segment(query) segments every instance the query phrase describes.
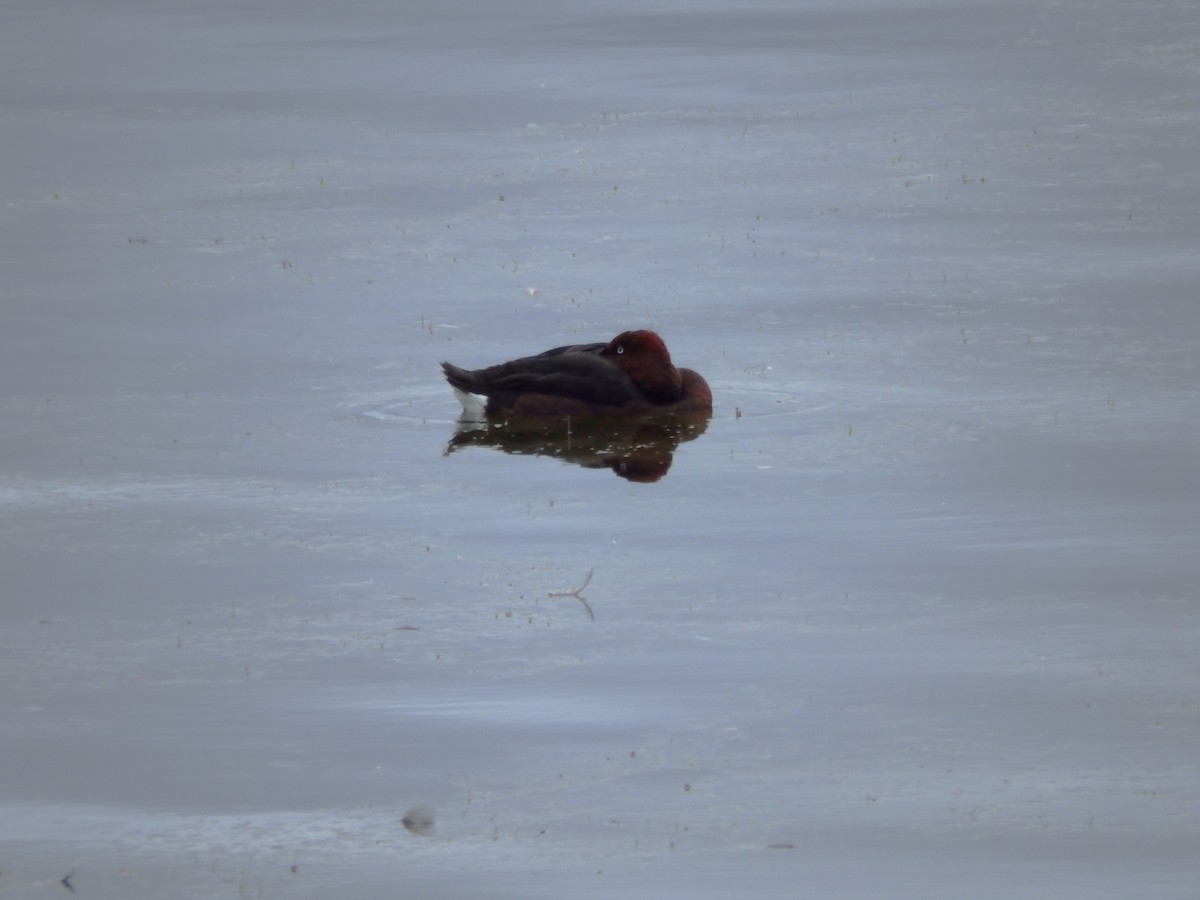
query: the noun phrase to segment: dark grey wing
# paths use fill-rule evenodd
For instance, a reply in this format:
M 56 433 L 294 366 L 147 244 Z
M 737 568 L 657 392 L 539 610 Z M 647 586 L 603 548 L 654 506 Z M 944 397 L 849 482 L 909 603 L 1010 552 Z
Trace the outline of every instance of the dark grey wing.
M 569 353 L 585 353 L 597 355 L 609 345 L 603 342 L 562 346 L 545 351 L 536 355 L 540 357 L 560 356 Z
M 468 391 L 498 398 L 512 397 L 532 393 L 573 399 L 592 404 L 620 406 L 638 399 L 639 395 L 636 388 L 625 372 L 592 350 L 550 352 L 505 363 L 470 373 Z

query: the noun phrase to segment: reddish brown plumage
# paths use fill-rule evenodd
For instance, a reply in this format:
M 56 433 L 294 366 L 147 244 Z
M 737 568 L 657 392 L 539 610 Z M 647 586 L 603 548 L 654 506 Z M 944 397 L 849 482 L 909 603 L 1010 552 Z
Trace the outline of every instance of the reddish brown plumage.
M 443 369 L 450 384 L 461 392 L 487 397 L 487 415 L 574 416 L 617 414 L 689 413 L 711 414 L 712 394 L 705 380 L 693 370 L 676 368 L 662 339 L 651 330 L 624 331 L 609 342 L 560 347 L 535 355 L 476 370 L 466 370 L 443 362 Z

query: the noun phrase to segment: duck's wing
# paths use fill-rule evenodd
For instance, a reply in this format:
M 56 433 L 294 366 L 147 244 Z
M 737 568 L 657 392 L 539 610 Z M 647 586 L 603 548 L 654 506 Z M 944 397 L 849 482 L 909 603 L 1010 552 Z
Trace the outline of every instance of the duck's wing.
M 624 371 L 592 350 L 558 348 L 538 355 L 511 361 L 483 369 L 468 371 L 445 363 L 443 368 L 450 383 L 461 390 L 490 397 L 489 409 L 511 406 L 520 396 L 533 394 L 567 399 L 586 404 L 609 406 L 621 406 L 637 400 L 639 395 L 635 385 Z M 576 345 L 602 348 L 607 345 Z
M 592 343 L 574 345 L 568 345 L 555 348 L 545 351 L 537 355 L 537 357 L 544 357 L 559 356 L 570 353 L 584 353 L 597 355 L 606 348 L 609 344 L 602 342 Z

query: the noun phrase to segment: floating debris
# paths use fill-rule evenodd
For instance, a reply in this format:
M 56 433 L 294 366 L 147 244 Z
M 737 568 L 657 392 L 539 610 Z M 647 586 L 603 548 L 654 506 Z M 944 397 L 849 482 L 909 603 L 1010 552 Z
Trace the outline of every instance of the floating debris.
M 435 819 L 434 812 L 430 809 L 421 807 L 409 810 L 402 819 L 402 823 L 409 832 L 421 836 L 431 836 L 435 830 Z
M 572 597 L 580 601 L 591 620 L 595 621 L 595 615 L 587 600 L 582 594 L 583 590 L 589 585 L 594 573 L 594 568 L 590 568 L 582 584 L 577 588 L 570 590 L 552 591 L 548 593 L 548 598 Z

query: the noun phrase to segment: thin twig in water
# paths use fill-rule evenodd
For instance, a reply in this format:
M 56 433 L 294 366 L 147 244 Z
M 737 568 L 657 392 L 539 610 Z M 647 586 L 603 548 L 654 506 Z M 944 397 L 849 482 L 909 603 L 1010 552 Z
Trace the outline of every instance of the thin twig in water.
M 594 568 L 590 568 L 582 584 L 577 588 L 571 590 L 557 591 L 552 591 L 548 593 L 548 597 L 552 598 L 573 597 L 579 600 L 588 614 L 590 619 L 594 621 L 595 619 L 594 613 L 587 600 L 582 595 L 583 590 L 585 590 L 591 580 L 594 573 Z

